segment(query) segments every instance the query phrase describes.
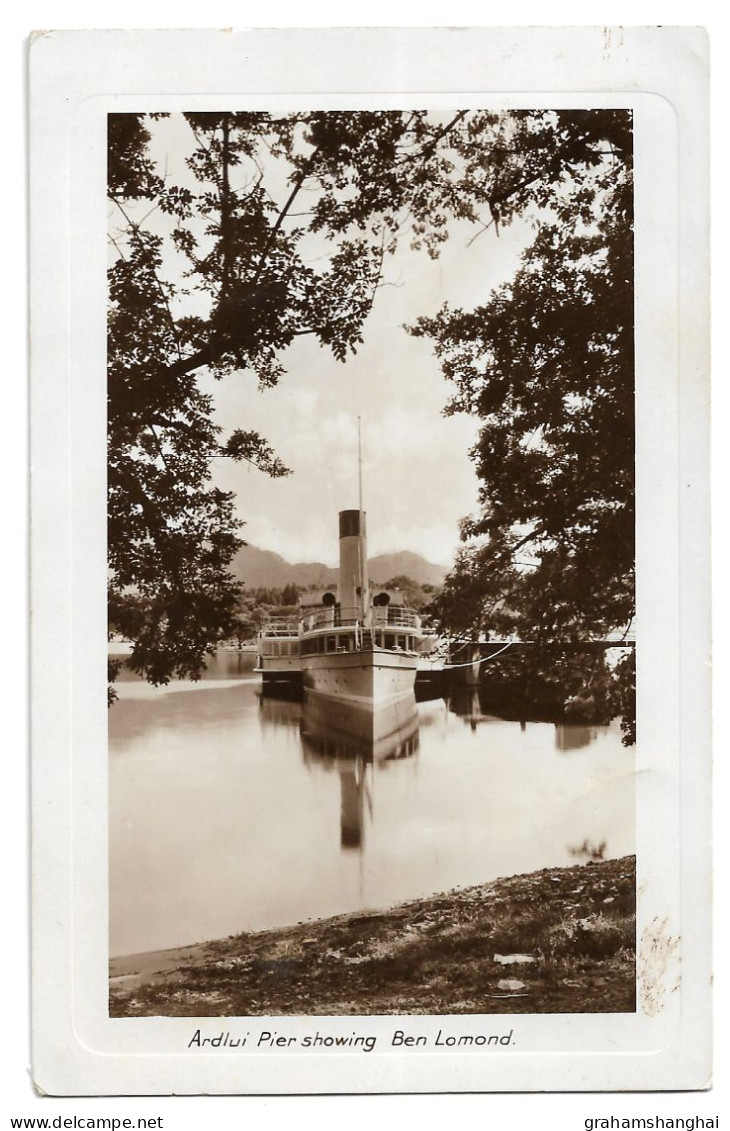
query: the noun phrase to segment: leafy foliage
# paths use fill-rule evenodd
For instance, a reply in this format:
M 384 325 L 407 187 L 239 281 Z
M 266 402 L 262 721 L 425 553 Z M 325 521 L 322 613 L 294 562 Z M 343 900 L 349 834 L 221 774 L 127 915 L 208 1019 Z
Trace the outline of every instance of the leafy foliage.
M 445 374 L 457 389 L 447 411 L 474 413 L 483 423 L 473 454 L 480 483 L 480 512 L 462 523 L 465 544 L 435 606 L 442 623 L 453 632 L 495 631 L 538 643 L 591 640 L 630 626 L 634 615 L 634 412 L 632 157 L 630 124 L 626 115 L 607 113 L 590 120 L 598 150 L 579 170 L 571 167 L 512 283 L 493 293 L 486 304 L 470 312 L 443 307 L 435 318 L 421 318 L 412 332 L 431 338 Z M 634 734 L 628 684 L 620 702 L 628 712 L 625 737 Z M 629 676 L 629 665 L 621 666 L 622 679 Z
M 410 608 L 420 612 L 433 600 L 437 587 L 428 583 L 421 583 L 406 575 L 400 574 L 385 582 L 382 588 L 400 590 Z
M 615 670 L 611 688 L 611 714 L 621 716 L 622 740 L 625 745 L 633 745 L 636 741 L 636 657 L 633 650 L 621 658 Z
M 613 620 L 627 603 L 625 545 L 629 405 L 625 392 L 628 325 L 617 272 L 630 276 L 630 257 L 620 264 L 620 247 L 627 248 L 629 126 L 625 112 L 492 112 L 480 110 L 444 115 L 427 112 L 191 113 L 176 119 L 186 157 L 173 179 L 155 154 L 156 115 L 110 115 L 108 133 L 111 264 L 109 278 L 109 510 L 110 628 L 134 641 L 133 666 L 153 682 L 164 683 L 174 675 L 197 677 L 216 642 L 231 633 L 239 592 L 228 567 L 241 539 L 232 498 L 212 484 L 212 459 L 246 460 L 267 475 L 288 473 L 265 439 L 245 426 L 224 437 L 214 422 L 212 401 L 199 387 L 197 374 L 249 376 L 264 390 L 282 378 L 287 348 L 301 335 L 311 335 L 341 362 L 357 350 L 389 256 L 403 237 L 434 258 L 455 225 L 498 229 L 529 208 L 543 210 L 543 227 L 515 286 L 472 314 L 447 311 L 420 324 L 417 332 L 435 337 L 445 370 L 457 386 L 453 409 L 479 412 L 486 421 L 476 463 L 485 480 L 484 513 L 466 533 L 490 537 L 488 558 L 464 558 L 442 600 L 462 608 L 462 580 L 495 604 L 495 562 L 503 589 L 519 584 L 526 609 L 529 587 L 513 560 L 519 525 L 539 522 L 528 494 L 549 485 L 573 520 L 567 542 L 559 506 L 539 518 L 541 563 L 530 616 L 546 632 L 567 630 L 574 590 L 591 561 L 598 571 L 593 603 L 581 601 L 581 617 Z M 617 528 L 615 569 L 604 562 L 591 533 L 596 525 L 607 531 L 612 520 Z M 562 603 L 552 619 L 538 615 L 540 588 L 549 573 Z M 610 420 L 613 454 L 596 449 L 596 431 Z M 547 411 L 540 441 L 521 459 L 525 429 L 538 430 Z M 581 302 L 581 317 L 559 330 L 568 299 Z M 573 456 L 561 470 L 556 454 L 573 444 Z

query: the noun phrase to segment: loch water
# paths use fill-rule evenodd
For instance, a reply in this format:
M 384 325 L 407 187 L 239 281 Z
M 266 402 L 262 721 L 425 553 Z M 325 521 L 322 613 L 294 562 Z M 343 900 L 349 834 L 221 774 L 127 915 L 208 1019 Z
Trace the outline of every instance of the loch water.
M 625 855 L 635 850 L 634 751 L 621 745 L 620 727 L 509 721 L 493 716 L 479 691 L 463 687 L 449 697 L 402 705 L 402 715 L 375 749 L 329 731 L 310 703 L 263 695 L 251 652 L 223 651 L 211 660 L 203 679 L 155 688 L 123 672 L 117 685 L 119 700 L 109 711 L 109 821 L 110 955 L 115 956 L 176 946 L 363 909 L 385 908 L 400 901 L 539 869 Z

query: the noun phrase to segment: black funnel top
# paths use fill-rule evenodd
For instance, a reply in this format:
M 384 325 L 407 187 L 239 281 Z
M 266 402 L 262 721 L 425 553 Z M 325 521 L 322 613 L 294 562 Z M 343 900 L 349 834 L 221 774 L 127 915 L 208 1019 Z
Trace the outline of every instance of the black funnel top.
M 365 512 L 357 510 L 346 510 L 339 512 L 339 538 L 358 536 L 365 536 L 366 531 Z

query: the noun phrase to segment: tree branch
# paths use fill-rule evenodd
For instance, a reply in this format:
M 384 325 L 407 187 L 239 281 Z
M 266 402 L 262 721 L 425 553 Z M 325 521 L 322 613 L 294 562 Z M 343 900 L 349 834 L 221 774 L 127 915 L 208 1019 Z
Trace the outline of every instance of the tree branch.
M 294 182 L 292 190 L 284 205 L 280 211 L 272 228 L 259 258 L 259 262 L 253 277 L 252 282 L 257 282 L 263 268 L 265 260 L 269 253 L 288 213 L 311 170 L 319 153 L 319 147 L 316 147 L 307 159 Z
M 434 135 L 424 147 L 422 154 L 424 156 L 431 156 L 439 142 L 447 133 L 451 132 L 458 122 L 464 118 L 469 111 L 464 110 L 458 112 L 455 116 Z
M 175 346 L 179 358 L 181 353 L 178 328 L 172 313 L 167 295 L 161 281 L 155 272 L 152 273 L 168 316 L 169 324 L 175 339 Z M 112 195 L 111 198 L 121 212 L 128 226 L 132 239 L 137 241 L 138 246 L 142 246 L 139 231 L 139 224 L 135 223 L 128 215 L 117 198 Z

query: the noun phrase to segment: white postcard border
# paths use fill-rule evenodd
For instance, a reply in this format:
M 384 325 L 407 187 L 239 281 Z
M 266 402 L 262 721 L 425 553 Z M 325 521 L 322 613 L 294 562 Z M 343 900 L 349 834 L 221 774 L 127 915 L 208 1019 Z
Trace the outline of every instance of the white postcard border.
M 38 1086 L 52 1094 L 638 1089 L 705 1086 L 709 1071 L 709 646 L 707 410 L 706 43 L 695 29 L 490 29 L 464 31 L 114 32 L 54 33 L 37 37 L 32 48 L 32 267 L 34 655 L 34 1073 Z M 199 1023 L 210 1036 L 227 1029 L 297 1033 L 312 1030 L 378 1032 L 378 1050 L 368 1054 L 186 1052 L 195 1019 L 108 1019 L 107 1010 L 106 901 L 105 521 L 105 117 L 108 110 L 218 108 L 229 98 L 235 106 L 352 105 L 617 105 L 634 107 L 637 157 L 637 450 L 640 764 L 637 779 L 640 971 L 659 1004 L 654 1014 L 397 1018 L 207 1019 Z M 519 1040 L 509 1051 L 424 1053 L 388 1049 L 389 1032 L 491 1032 L 515 1030 Z

